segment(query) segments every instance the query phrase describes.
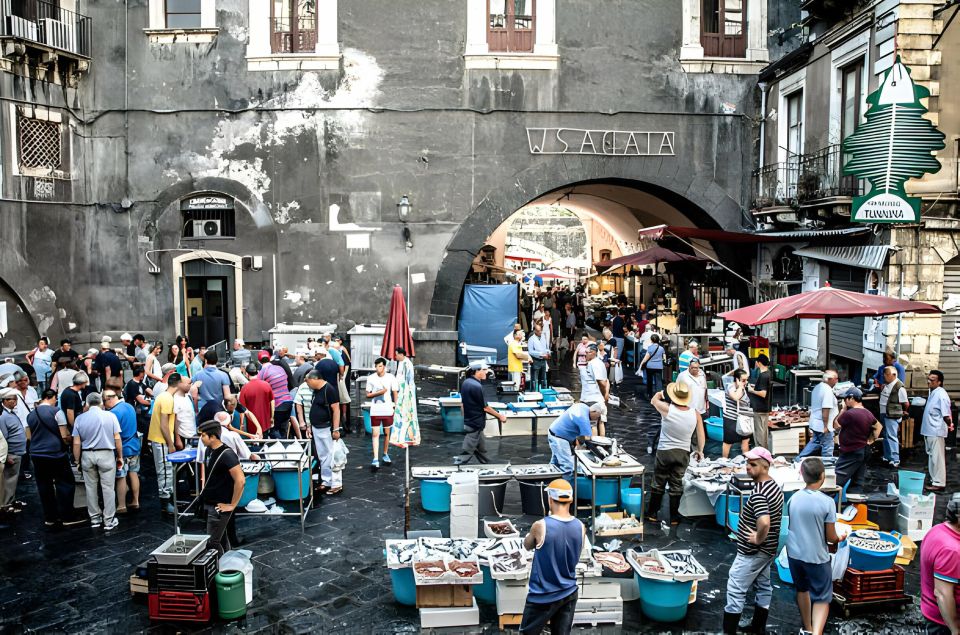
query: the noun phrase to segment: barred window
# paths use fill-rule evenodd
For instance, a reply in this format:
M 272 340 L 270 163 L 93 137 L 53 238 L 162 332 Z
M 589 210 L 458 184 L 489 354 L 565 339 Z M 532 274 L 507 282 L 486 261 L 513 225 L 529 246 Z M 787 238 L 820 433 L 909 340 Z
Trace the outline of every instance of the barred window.
M 28 117 L 21 114 L 18 118 L 19 164 L 21 170 L 43 170 L 49 173 L 62 168 L 63 158 L 63 144 L 61 123 L 47 120 Z

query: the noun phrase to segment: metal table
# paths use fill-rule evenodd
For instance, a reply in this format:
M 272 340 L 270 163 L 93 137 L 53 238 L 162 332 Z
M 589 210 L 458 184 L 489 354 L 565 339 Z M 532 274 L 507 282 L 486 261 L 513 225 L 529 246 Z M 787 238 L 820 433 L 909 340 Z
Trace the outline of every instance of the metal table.
M 591 479 L 591 543 L 595 542 L 596 502 L 596 478 L 605 478 L 631 476 L 641 476 L 641 489 L 645 489 L 645 468 L 634 456 L 623 452 L 617 455 L 622 462 L 620 466 L 604 466 L 596 461 L 593 453 L 585 449 L 576 449 L 575 454 L 575 476 L 582 472 Z M 577 500 L 577 487 L 575 478 L 574 493 L 574 499 Z
M 468 464 L 459 466 L 424 466 L 411 468 L 411 477 L 418 479 L 445 479 L 454 473 L 471 472 L 486 472 L 478 475 L 478 480 L 486 482 L 503 480 L 512 478 L 513 476 L 510 470 L 510 464 L 494 464 L 474 465 Z

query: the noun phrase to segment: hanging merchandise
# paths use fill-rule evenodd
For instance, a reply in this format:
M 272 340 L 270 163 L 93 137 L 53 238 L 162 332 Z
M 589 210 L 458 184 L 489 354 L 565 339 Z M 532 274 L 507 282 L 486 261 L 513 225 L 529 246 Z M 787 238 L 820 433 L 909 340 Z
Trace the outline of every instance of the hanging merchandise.
M 843 143 L 843 152 L 850 157 L 844 165 L 843 172 L 869 181 L 871 188 L 868 194 L 853 198 L 852 219 L 858 222 L 881 223 L 897 223 L 918 222 L 920 218 L 920 199 L 907 196 L 905 185 L 908 180 L 939 171 L 942 165 L 933 153 L 945 148 L 944 134 L 937 130 L 933 123 L 922 116 L 928 111 L 920 101 L 930 95 L 929 89 L 914 83 L 910 76 L 910 71 L 897 56 L 893 66 L 887 71 L 881 86 L 866 98 L 869 104 L 865 119 Z

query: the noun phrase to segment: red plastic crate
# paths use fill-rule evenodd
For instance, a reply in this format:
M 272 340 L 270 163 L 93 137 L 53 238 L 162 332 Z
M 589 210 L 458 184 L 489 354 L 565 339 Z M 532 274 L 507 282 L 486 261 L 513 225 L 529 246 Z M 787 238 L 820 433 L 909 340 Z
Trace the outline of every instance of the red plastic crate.
M 877 571 L 866 572 L 848 568 L 841 583 L 842 595 L 850 601 L 879 600 L 895 598 L 904 594 L 904 569 L 895 564 L 892 569 Z
M 157 593 L 150 593 L 148 597 L 149 616 L 151 620 L 208 622 L 211 618 L 210 593 L 196 593 L 177 591 L 161 591 Z

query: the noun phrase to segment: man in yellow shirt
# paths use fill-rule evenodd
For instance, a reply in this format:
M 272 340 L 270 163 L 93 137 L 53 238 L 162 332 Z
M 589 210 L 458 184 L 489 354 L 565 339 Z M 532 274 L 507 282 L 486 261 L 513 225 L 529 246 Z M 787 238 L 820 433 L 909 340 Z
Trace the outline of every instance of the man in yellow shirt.
M 522 330 L 516 330 L 513 339 L 508 346 L 508 371 L 512 380 L 516 386 L 517 390 L 520 390 L 523 371 L 523 363 L 530 360 L 529 354 L 523 350 L 523 340 L 524 334 Z
M 174 513 L 173 507 L 170 501 L 173 489 L 175 485 L 173 467 L 166 459 L 166 455 L 182 448 L 176 447 L 175 427 L 176 419 L 174 411 L 174 396 L 182 379 L 179 373 L 173 372 L 167 378 L 167 390 L 155 396 L 148 434 L 157 475 L 159 498 L 167 503 L 165 508 L 168 513 Z

